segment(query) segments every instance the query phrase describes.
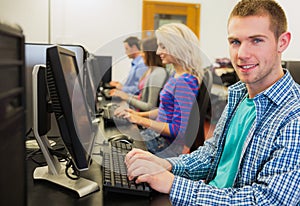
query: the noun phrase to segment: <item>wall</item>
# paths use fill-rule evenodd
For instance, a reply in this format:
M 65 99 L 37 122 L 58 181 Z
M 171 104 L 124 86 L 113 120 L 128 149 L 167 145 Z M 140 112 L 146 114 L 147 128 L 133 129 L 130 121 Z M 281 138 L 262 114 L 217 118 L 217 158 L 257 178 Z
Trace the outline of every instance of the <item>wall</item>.
M 25 41 L 36 42 L 48 42 L 48 15 L 47 11 L 48 9 L 48 5 L 47 1 L 35 0 L 0 0 L 0 21 L 3 21 L 11 23 L 16 23 L 20 25 L 24 31 L 25 37 Z
M 123 42 L 124 39 L 131 35 L 137 35 L 141 30 L 142 6 L 142 0 L 129 0 L 131 1 L 117 0 L 110 1 L 104 0 L 53 0 L 51 6 L 52 19 L 51 26 L 51 41 L 54 43 L 71 43 L 80 44 L 87 48 L 89 52 L 95 53 L 99 55 L 109 55 L 113 56 L 113 79 L 121 81 L 125 80 L 130 67 L 130 61 L 124 53 Z
M 300 2 L 297 0 L 287 0 L 289 1 L 283 0 L 278 0 L 278 1 L 286 12 L 288 23 L 288 28 L 291 33 L 292 33 L 292 37 L 290 45 L 283 55 L 284 60 L 300 60 L 300 54 L 299 50 L 300 42 L 300 31 L 299 22 L 300 12 L 299 14 Z
M 122 80 L 127 74 L 129 67 L 129 60 L 124 54 L 123 44 L 122 42 L 128 35 L 139 35 L 141 30 L 142 16 L 142 0 L 113 0 L 109 1 L 105 0 L 51 0 L 46 1 L 36 0 L 1 0 L 0 13 L 0 18 L 12 22 L 16 22 L 23 27 L 26 38 L 26 42 L 37 42 L 46 43 L 50 40 L 51 43 L 82 44 L 89 52 L 107 55 L 113 55 L 114 68 L 113 79 Z M 201 17 L 200 34 L 201 38 L 200 43 L 204 51 L 213 62 L 215 58 L 224 57 L 228 57 L 226 25 L 228 15 L 237 0 L 228 0 L 224 1 L 216 0 L 181 0 L 178 2 L 195 3 L 201 3 Z M 292 41 L 290 46 L 284 54 L 284 59 L 295 60 L 300 58 L 300 53 L 297 48 L 300 43 L 300 27 L 297 26 L 299 17 L 298 7 L 300 3 L 296 0 L 288 0 L 290 1 L 279 0 L 286 11 L 289 22 L 289 28 L 292 33 Z M 48 18 L 49 13 L 51 22 L 48 26 Z M 48 9 L 48 1 L 50 2 L 50 9 Z

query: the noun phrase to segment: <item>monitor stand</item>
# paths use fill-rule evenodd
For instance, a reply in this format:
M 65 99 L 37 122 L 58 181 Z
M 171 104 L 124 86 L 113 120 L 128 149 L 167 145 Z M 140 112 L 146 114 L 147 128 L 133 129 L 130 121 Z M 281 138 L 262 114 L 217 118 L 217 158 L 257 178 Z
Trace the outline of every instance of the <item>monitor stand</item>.
M 99 187 L 97 183 L 87 179 L 80 177 L 79 179 L 75 180 L 69 179 L 65 174 L 65 167 L 62 163 L 58 164 L 60 168 L 60 169 L 57 174 L 52 174 L 50 171 L 50 167 L 48 166 L 38 167 L 35 169 L 33 174 L 33 178 L 37 180 L 38 179 L 46 180 L 74 191 L 80 196 L 78 197 L 82 197 L 89 194 L 99 190 Z
M 58 158 L 50 153 L 49 148 L 52 147 L 46 135 L 40 136 L 38 132 L 38 75 L 39 69 L 45 69 L 45 65 L 36 65 L 33 70 L 33 119 L 33 127 L 34 135 L 40 148 L 47 163 L 48 166 L 38 167 L 34 170 L 33 177 L 35 179 L 40 179 L 49 181 L 74 191 L 81 197 L 82 197 L 100 189 L 97 183 L 87 179 L 81 177 L 75 180 L 68 178 L 65 173 L 65 169 L 66 167 L 64 163 L 59 162 Z

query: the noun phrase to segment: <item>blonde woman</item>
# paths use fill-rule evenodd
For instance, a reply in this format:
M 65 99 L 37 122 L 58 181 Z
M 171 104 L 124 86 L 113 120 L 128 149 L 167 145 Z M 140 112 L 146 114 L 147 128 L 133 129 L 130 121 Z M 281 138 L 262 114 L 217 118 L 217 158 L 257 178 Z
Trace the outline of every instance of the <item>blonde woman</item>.
M 183 24 L 177 23 L 172 23 L 161 26 L 156 32 L 158 46 L 157 53 L 164 64 L 173 64 L 174 72 L 169 78 L 160 94 L 160 101 L 159 108 L 146 112 L 138 112 L 128 109 L 124 116 L 130 121 L 148 129 L 141 132 L 146 142 L 147 148 L 149 151 L 162 157 L 178 156 L 180 154 L 189 152 L 189 148 L 185 147 L 185 142 L 184 135 L 191 109 L 196 97 L 201 80 L 201 53 L 198 39 L 194 33 L 189 28 Z

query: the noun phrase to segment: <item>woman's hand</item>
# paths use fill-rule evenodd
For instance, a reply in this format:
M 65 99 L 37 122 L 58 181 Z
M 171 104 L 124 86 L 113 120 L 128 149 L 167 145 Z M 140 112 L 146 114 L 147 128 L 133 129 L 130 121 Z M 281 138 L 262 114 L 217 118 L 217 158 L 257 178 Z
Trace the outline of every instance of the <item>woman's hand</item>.
M 144 118 L 138 114 L 140 113 L 128 108 L 127 110 L 126 108 L 122 114 L 122 116 L 132 123 L 139 124 L 141 123 L 139 122 L 142 122 Z
M 118 117 L 122 117 L 125 116 L 126 112 L 127 114 L 126 109 L 128 109 L 128 105 L 126 104 L 122 104 L 114 110 L 114 115 Z
M 120 97 L 121 99 L 127 101 L 129 98 L 130 97 L 127 93 L 117 89 L 110 95 L 117 97 Z
M 140 116 L 138 111 L 137 113 L 136 111 L 129 108 L 127 107 L 122 106 L 118 107 L 114 112 L 114 116 L 115 115 L 119 117 L 126 118 L 129 122 L 137 124 L 142 121 L 143 117 Z

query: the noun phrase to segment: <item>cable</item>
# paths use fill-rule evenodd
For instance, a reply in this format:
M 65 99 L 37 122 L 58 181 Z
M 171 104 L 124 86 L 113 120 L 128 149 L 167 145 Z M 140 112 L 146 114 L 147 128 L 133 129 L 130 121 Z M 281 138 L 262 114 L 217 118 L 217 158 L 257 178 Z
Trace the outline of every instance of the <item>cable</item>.
M 31 128 L 26 132 L 25 137 L 26 138 L 27 138 L 29 134 L 33 131 L 33 128 Z
M 80 172 L 75 168 L 74 164 L 70 158 L 68 158 L 67 161 L 66 166 L 65 173 L 67 177 L 73 180 L 78 180 L 80 177 Z M 72 169 L 73 172 L 70 175 L 69 170 L 70 169 Z
M 66 161 L 67 163 L 66 164 L 65 173 L 67 177 L 73 180 L 78 180 L 80 177 L 80 171 L 77 170 L 73 162 L 70 157 L 69 157 L 67 152 L 63 146 L 64 145 L 56 145 L 56 148 L 48 148 L 51 155 L 53 155 L 57 157 L 60 163 Z M 27 151 L 26 160 L 31 159 L 32 161 L 40 166 L 44 166 L 48 164 L 47 163 L 45 160 L 42 152 L 41 149 L 30 150 L 28 149 Z M 32 127 L 26 134 L 26 138 L 33 130 Z

